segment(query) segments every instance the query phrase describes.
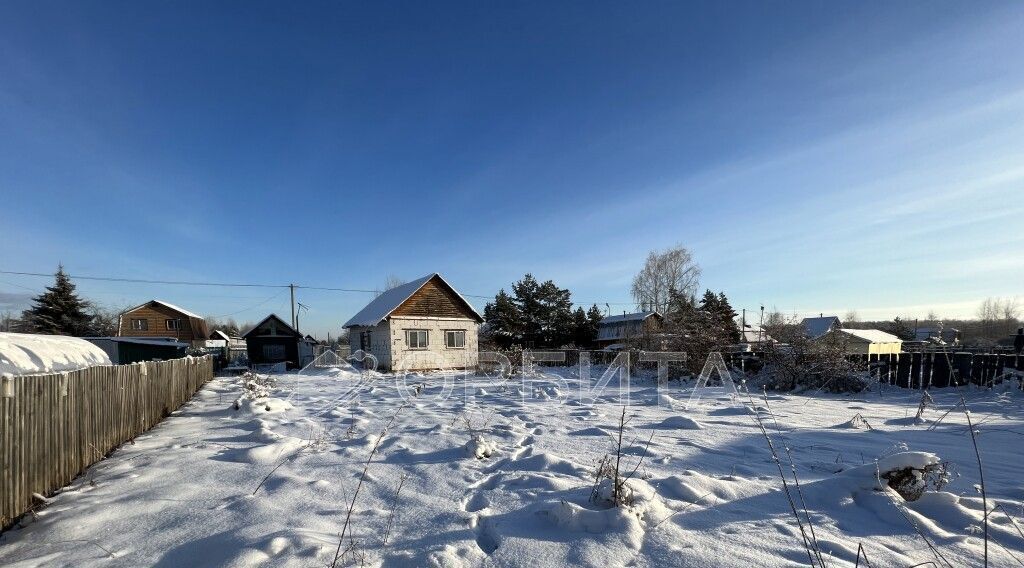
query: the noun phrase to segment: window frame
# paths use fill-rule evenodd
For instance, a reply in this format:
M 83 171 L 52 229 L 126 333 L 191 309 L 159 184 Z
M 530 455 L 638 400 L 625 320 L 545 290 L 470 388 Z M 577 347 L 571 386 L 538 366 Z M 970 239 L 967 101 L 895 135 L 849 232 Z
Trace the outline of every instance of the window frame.
M 429 330 L 425 329 L 405 329 L 405 337 L 406 349 L 420 351 L 429 349 Z M 413 346 L 413 345 L 410 339 L 414 334 L 419 334 L 423 333 L 423 341 L 422 345 Z
M 132 331 L 148 331 L 148 319 L 144 318 L 130 318 L 130 322 Z
M 372 331 L 361 331 L 360 334 L 360 350 L 367 352 L 372 351 Z
M 444 340 L 446 349 L 466 349 L 466 330 L 458 329 L 448 329 L 444 331 Z M 462 340 L 460 345 L 449 345 L 449 334 L 453 334 L 454 337 L 461 335 Z
M 181 331 L 181 320 L 174 318 L 166 318 L 165 321 L 165 326 L 168 331 Z M 173 326 L 171 325 L 173 322 Z

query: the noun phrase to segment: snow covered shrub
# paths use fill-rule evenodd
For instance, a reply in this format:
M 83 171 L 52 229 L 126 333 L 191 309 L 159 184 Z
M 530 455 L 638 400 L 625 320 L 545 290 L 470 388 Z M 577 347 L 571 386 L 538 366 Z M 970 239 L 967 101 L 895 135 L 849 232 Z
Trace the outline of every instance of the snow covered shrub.
M 269 375 L 260 375 L 249 371 L 240 376 L 240 380 L 243 390 L 242 394 L 233 404 L 235 410 L 240 409 L 243 401 L 264 399 L 270 396 L 272 389 L 276 388 L 276 379 Z
M 467 431 L 471 437 L 469 442 L 464 446 L 469 455 L 473 456 L 477 459 L 482 459 L 489 458 L 492 454 L 497 453 L 497 445 L 489 441 L 484 437 L 483 432 L 488 428 L 490 421 L 493 417 L 495 413 L 491 412 L 490 414 L 481 416 L 479 424 L 475 424 L 471 413 L 462 413 L 461 418 Z
M 633 490 L 627 485 L 627 479 L 623 478 L 619 473 L 616 459 L 609 455 L 605 455 L 599 462 L 594 474 L 594 484 L 591 491 L 590 502 L 605 507 L 631 506 L 634 501 Z
M 905 501 L 916 501 L 927 491 L 940 491 L 949 481 L 951 476 L 950 463 L 941 461 L 935 455 L 922 452 L 901 452 L 880 459 L 877 464 L 876 474 L 879 480 L 883 482 L 899 494 Z
M 617 439 L 614 455 L 606 454 L 599 462 L 594 475 L 594 483 L 591 491 L 590 502 L 606 507 L 631 507 L 635 501 L 634 489 L 627 483 L 636 474 L 642 464 L 653 436 L 653 431 L 642 454 L 640 459 L 631 470 L 623 462 L 623 438 L 625 427 L 628 422 L 626 418 L 626 407 L 623 408 L 618 425 Z M 623 471 L 631 471 L 623 476 Z
M 465 446 L 467 453 L 477 459 L 484 459 L 489 458 L 498 451 L 495 443 L 489 441 L 480 434 L 475 434 Z

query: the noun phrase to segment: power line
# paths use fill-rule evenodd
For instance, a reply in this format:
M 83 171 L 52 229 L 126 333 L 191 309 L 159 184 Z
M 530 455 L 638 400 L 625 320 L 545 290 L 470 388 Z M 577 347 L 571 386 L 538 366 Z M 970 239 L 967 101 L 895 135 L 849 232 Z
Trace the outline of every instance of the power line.
M 291 286 L 286 284 L 238 283 L 228 283 L 170 280 L 157 280 L 119 277 L 99 276 L 68 275 L 69 278 L 81 280 L 149 284 L 175 285 L 211 287 L 237 287 L 287 289 Z M 380 294 L 380 290 L 359 289 L 334 287 L 308 286 L 295 284 L 294 289 L 354 293 L 367 293 Z M 41 273 L 0 270 L 0 274 L 41 277 L 52 277 L 53 273 Z M 594 304 L 601 305 L 605 304 L 614 305 L 636 305 L 632 302 L 576 301 L 572 305 L 584 306 Z M 462 293 L 464 297 L 488 300 L 493 299 L 495 295 L 485 295 Z
M 219 287 L 249 287 L 272 288 L 287 288 L 287 285 L 252 284 L 253 283 L 221 283 L 182 281 L 152 280 L 127 278 L 72 275 L 68 275 L 69 278 L 84 280 L 135 283 L 177 285 L 208 286 Z M 47 277 L 53 277 L 53 274 L 9 271 L 0 270 L 0 274 Z
M 340 288 L 307 286 L 299 285 L 295 285 L 295 288 L 308 290 L 329 291 L 349 292 L 360 293 L 379 293 L 382 291 L 380 290 L 352 289 Z
M 242 313 L 262 306 L 280 297 L 284 292 L 282 289 L 281 291 L 274 295 L 256 304 L 246 308 L 227 314 L 212 316 L 208 316 L 214 318 L 220 318 L 233 316 Z

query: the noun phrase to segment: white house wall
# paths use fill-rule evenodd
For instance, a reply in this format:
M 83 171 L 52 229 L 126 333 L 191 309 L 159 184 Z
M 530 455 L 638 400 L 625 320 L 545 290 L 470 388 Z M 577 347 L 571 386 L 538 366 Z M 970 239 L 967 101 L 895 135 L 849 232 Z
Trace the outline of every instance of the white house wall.
M 367 331 L 371 331 L 371 347 L 369 351 L 378 360 L 378 369 L 384 370 L 391 368 L 391 339 L 390 326 L 388 321 L 384 321 L 373 327 L 356 326 L 349 329 L 349 343 L 352 354 L 361 348 L 360 339 L 361 333 Z
M 450 369 L 475 367 L 478 363 L 478 322 L 468 319 L 454 318 L 404 317 L 394 316 L 390 318 L 390 367 L 395 370 L 422 370 L 444 368 Z M 408 350 L 405 335 L 405 330 L 428 330 L 428 347 L 424 350 Z M 444 332 L 448 330 L 458 330 L 465 331 L 465 348 L 445 348 Z

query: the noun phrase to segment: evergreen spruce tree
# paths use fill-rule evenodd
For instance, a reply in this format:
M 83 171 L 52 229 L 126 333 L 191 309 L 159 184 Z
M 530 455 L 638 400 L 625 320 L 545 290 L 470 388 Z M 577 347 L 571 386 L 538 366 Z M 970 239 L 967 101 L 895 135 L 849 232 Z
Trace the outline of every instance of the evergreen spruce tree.
M 60 265 L 55 276 L 55 283 L 47 288 L 45 293 L 33 299 L 33 306 L 24 312 L 22 317 L 28 330 L 37 333 L 60 335 L 82 336 L 91 335 L 93 316 L 88 313 L 91 306 L 88 302 L 78 297 L 75 286 Z
M 522 333 L 521 323 L 522 315 L 513 299 L 502 288 L 496 296 L 494 303 L 489 303 L 485 306 L 484 315 L 490 333 L 497 344 L 506 348 L 521 339 Z
M 718 294 L 718 313 L 723 326 L 730 339 L 734 342 L 738 342 L 741 337 L 740 329 L 736 321 L 737 313 L 732 307 L 723 291 Z
M 915 335 L 914 330 L 899 317 L 897 315 L 893 321 L 888 324 L 888 332 L 905 341 L 911 341 L 915 339 Z
M 720 308 L 719 297 L 713 293 L 709 288 L 705 292 L 700 302 L 700 309 L 708 314 L 716 314 L 720 313 Z
M 593 340 L 589 336 L 587 312 L 582 307 L 578 307 L 572 314 L 572 343 L 578 348 L 587 348 Z
M 495 296 L 495 301 L 486 305 L 484 315 L 493 338 L 499 345 L 508 346 L 515 344 L 531 347 L 558 347 L 575 341 L 579 330 L 572 308 L 571 294 L 568 290 L 560 288 L 551 281 L 540 283 L 530 274 L 526 274 L 521 280 L 513 284 L 511 295 L 502 290 Z
M 542 332 L 541 346 L 560 347 L 573 341 L 575 329 L 573 323 L 571 295 L 569 290 L 559 288 L 553 281 L 549 280 L 541 284 L 538 290 L 538 297 L 540 308 L 540 319 Z
M 540 300 L 540 285 L 532 275 L 528 273 L 522 279 L 512 285 L 514 303 L 519 313 L 518 325 L 519 331 L 519 338 L 524 346 L 539 346 L 543 340 L 542 335 L 543 323 L 542 308 Z
M 595 303 L 587 312 L 588 327 L 587 329 L 590 340 L 590 344 L 594 344 L 596 342 L 599 332 L 600 324 L 604 318 L 603 314 Z

